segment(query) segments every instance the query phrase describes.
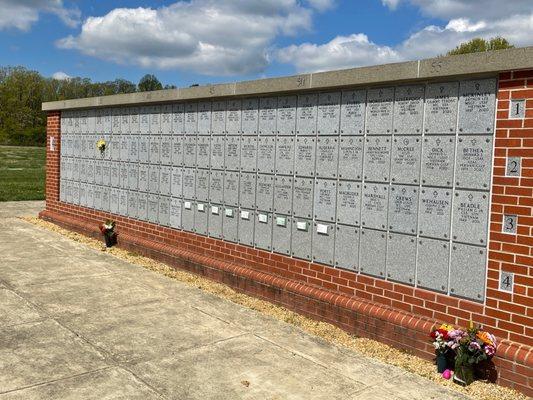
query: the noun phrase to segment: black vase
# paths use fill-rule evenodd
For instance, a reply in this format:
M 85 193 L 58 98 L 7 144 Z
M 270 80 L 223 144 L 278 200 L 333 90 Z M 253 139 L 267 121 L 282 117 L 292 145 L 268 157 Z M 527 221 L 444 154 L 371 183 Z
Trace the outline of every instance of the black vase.
M 446 369 L 450 369 L 448 367 L 448 358 L 446 354 L 442 352 L 437 352 L 436 358 L 437 370 L 438 373 L 443 373 Z
M 116 234 L 114 233 L 110 233 L 112 234 L 104 234 L 105 242 L 107 248 L 109 248 L 115 245 L 116 243 Z

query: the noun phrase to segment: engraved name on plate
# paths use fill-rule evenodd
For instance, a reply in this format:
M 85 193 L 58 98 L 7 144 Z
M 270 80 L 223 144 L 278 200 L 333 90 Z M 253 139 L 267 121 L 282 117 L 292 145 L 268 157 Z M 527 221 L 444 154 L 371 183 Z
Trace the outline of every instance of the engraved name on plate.
M 298 96 L 297 119 L 297 135 L 313 135 L 316 133 L 317 103 L 318 99 L 317 94 L 303 94 Z
M 422 168 L 421 175 L 421 180 L 423 184 L 437 186 L 446 186 L 451 187 L 453 178 L 453 168 L 455 149 L 455 138 L 447 136 L 425 136 L 423 143 Z
M 401 185 L 391 185 L 390 192 L 388 218 L 389 231 L 411 234 L 416 234 L 417 226 L 418 204 L 418 188 L 416 187 Z
M 407 183 L 416 184 L 419 182 L 420 168 L 421 138 L 404 136 L 405 137 L 395 137 L 392 144 L 391 175 L 391 181 L 398 183 Z
M 339 133 L 340 115 L 341 92 L 329 92 L 327 93 L 319 93 L 319 99 L 317 121 L 317 131 L 318 135 L 336 135 Z
M 297 96 L 285 96 L 278 98 L 277 123 L 277 131 L 278 135 L 294 135 L 296 128 L 296 112 Z
M 244 135 L 256 135 L 258 132 L 258 116 L 259 98 L 251 98 L 249 99 L 244 99 L 242 102 L 242 131 Z
M 392 130 L 393 112 L 394 88 L 390 87 L 391 88 L 383 88 L 369 89 L 368 91 L 366 113 L 366 133 L 374 135 L 381 135 L 390 134 Z
M 340 131 L 341 135 L 363 135 L 364 133 L 366 102 L 366 90 L 357 90 L 353 91 L 343 91 L 342 96 L 340 112 Z
M 424 86 L 420 85 L 411 85 L 409 86 L 398 86 L 395 92 L 394 115 L 394 133 L 407 135 L 412 134 L 421 134 L 424 109 Z
M 259 114 L 259 135 L 276 135 L 277 105 L 277 97 L 268 97 L 260 99 Z
M 369 184 L 371 183 L 363 185 L 361 221 L 363 227 L 378 229 L 387 229 L 387 217 L 389 193 L 389 187 L 385 184 Z
M 458 94 L 458 82 L 449 82 L 443 83 L 428 84 L 426 90 L 425 113 L 425 132 L 428 134 L 440 134 L 455 133 L 456 129 Z
M 493 133 L 494 129 L 495 100 L 496 84 L 496 79 L 491 78 L 489 79 L 464 81 L 460 83 L 459 111 L 458 122 L 459 132 L 465 134 Z
M 367 137 L 365 143 L 364 166 L 364 179 L 370 181 L 388 181 L 390 172 L 391 145 L 391 141 L 390 137 L 378 136 L 380 137 Z
M 455 171 L 456 186 L 461 188 L 480 189 L 489 190 L 492 165 L 492 137 L 482 136 L 469 136 L 458 138 L 457 153 Z

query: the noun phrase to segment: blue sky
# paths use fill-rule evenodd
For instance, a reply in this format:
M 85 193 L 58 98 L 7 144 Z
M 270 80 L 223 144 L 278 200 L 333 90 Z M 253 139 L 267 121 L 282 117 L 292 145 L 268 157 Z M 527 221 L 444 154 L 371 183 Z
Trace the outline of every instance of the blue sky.
M 533 0 L 506 0 L 504 10 L 500 0 L 232 0 L 135 1 L 0 0 L 0 65 L 21 65 L 37 70 L 46 76 L 77 76 L 88 77 L 95 81 L 123 78 L 136 82 L 146 73 L 155 73 L 163 83 L 187 86 L 193 83 L 214 83 L 385 63 L 436 56 L 473 37 L 490 37 L 502 35 L 518 46 L 533 45 Z

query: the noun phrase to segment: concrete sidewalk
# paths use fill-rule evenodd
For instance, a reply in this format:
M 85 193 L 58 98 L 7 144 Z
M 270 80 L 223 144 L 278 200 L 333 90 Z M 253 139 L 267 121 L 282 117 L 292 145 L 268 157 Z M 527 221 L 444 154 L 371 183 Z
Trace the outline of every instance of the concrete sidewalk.
M 43 206 L 42 202 L 0 203 L 0 400 L 15 399 L 275 399 L 455 399 L 464 397 L 423 378 L 332 345 L 289 325 L 113 257 L 17 219 L 15 215 L 34 214 Z

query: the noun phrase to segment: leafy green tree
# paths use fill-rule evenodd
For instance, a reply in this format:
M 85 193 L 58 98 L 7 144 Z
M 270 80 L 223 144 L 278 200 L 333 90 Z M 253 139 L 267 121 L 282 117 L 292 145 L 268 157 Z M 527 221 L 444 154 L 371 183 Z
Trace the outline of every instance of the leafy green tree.
M 156 76 L 152 74 L 145 74 L 140 80 L 138 84 L 138 90 L 139 92 L 150 91 L 159 90 L 163 89 L 163 86 Z
M 511 44 L 510 44 L 508 40 L 502 37 L 495 37 L 488 40 L 480 38 L 475 38 L 467 42 L 461 44 L 454 49 L 447 52 L 447 55 L 454 55 L 471 53 L 480 52 L 484 52 L 504 49 L 513 48 L 515 47 Z

